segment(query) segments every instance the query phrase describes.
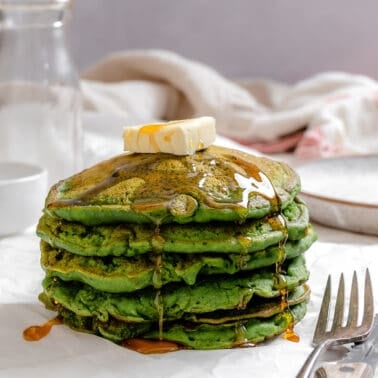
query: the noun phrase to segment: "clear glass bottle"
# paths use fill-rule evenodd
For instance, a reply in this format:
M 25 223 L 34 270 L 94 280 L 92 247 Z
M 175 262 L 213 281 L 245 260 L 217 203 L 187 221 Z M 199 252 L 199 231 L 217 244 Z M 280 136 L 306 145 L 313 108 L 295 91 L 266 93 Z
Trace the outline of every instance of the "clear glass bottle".
M 66 40 L 65 24 L 70 8 L 70 0 L 0 0 L 0 162 L 11 161 L 18 161 L 31 163 L 47 168 L 49 185 L 68 176 L 80 169 L 82 165 L 81 104 L 78 75 L 70 55 Z

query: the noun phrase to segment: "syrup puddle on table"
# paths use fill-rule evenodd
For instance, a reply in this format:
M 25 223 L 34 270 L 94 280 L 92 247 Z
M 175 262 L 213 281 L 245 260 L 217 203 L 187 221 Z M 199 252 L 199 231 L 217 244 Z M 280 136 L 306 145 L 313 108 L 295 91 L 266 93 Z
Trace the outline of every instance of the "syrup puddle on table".
M 170 341 L 158 340 L 149 340 L 134 338 L 136 339 L 127 339 L 121 343 L 122 346 L 140 353 L 147 354 L 157 354 L 173 352 L 184 348 L 176 343 Z
M 34 325 L 27 328 L 23 331 L 23 336 L 24 340 L 29 341 L 37 341 L 43 338 L 48 335 L 54 325 L 58 325 L 63 323 L 59 317 L 54 317 L 56 318 L 51 319 L 42 325 Z

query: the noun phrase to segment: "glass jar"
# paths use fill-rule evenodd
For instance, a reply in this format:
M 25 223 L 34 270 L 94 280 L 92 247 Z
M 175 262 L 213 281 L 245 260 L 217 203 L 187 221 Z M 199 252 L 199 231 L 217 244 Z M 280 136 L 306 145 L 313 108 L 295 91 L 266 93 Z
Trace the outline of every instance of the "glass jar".
M 70 0 L 0 0 L 0 162 L 27 162 L 47 168 L 49 185 L 72 174 L 82 167 L 82 143 L 80 110 L 81 106 L 78 75 L 67 47 L 65 26 L 70 7 Z

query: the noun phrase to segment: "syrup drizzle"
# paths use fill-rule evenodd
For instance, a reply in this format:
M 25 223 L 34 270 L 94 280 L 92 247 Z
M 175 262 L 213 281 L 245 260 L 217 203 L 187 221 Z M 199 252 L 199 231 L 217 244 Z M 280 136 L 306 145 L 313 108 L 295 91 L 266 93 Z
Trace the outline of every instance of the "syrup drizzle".
M 153 272 L 152 280 L 152 284 L 155 289 L 159 289 L 161 288 L 163 284 L 162 279 L 162 263 L 163 265 L 162 257 L 162 253 L 158 253 L 155 258 L 155 268 Z
M 164 243 L 164 238 L 160 234 L 160 228 L 156 226 L 154 235 L 152 238 L 152 245 L 156 260 L 155 261 L 155 268 L 153 274 L 153 286 L 156 290 L 156 293 L 154 301 L 158 317 L 157 321 L 158 327 L 159 340 L 162 341 L 164 337 L 163 334 L 164 312 L 164 304 L 162 292 L 163 280 L 162 276 L 163 264 L 163 254 L 162 250 Z
M 200 200 L 210 208 L 236 208 L 240 213 L 241 219 L 245 219 L 248 214 L 249 198 L 251 193 L 255 193 L 268 200 L 273 211 L 278 211 L 278 199 L 273 186 L 269 179 L 256 165 L 239 157 L 228 155 L 214 156 L 207 149 L 201 153 L 183 157 L 176 156 L 175 161 L 181 168 L 173 171 L 172 175 L 167 174 L 163 181 L 160 176 L 159 165 L 172 159 L 171 154 L 127 154 L 127 162 L 114 167 L 105 177 L 101 170 L 107 171 L 102 165 L 98 168 L 99 172 L 94 171 L 87 175 L 99 178 L 95 185 L 70 199 L 60 199 L 52 201 L 47 204 L 48 208 L 64 206 L 78 206 L 91 204 L 95 197 L 108 190 L 112 190 L 115 186 L 123 181 L 134 178 L 142 178 L 146 183 L 136 189 L 133 195 L 135 199 L 130 206 L 137 212 L 147 212 L 156 208 L 167 207 L 172 199 L 179 193 L 185 192 Z M 225 185 L 225 193 L 220 189 L 212 190 L 213 179 L 218 175 L 229 181 Z M 239 187 L 241 195 L 231 198 L 227 192 L 229 186 L 234 186 L 233 193 L 237 193 Z M 152 219 L 156 224 L 162 219 Z M 244 170 L 245 174 L 240 173 L 240 168 Z M 203 166 L 209 166 L 204 172 Z M 211 181 L 206 185 L 207 180 Z M 117 161 L 112 162 L 116 165 Z
M 158 324 L 158 329 L 159 341 L 163 340 L 163 333 L 164 313 L 164 305 L 161 291 L 160 289 L 156 291 L 156 294 L 154 302 L 157 310 L 158 318 L 157 322 Z
M 279 242 L 278 247 L 278 258 L 276 264 L 276 275 L 275 273 L 276 288 L 279 289 L 280 294 L 281 298 L 280 307 L 282 311 L 285 309 L 290 313 L 292 319 L 290 323 L 284 333 L 283 337 L 287 340 L 294 342 L 299 342 L 300 338 L 294 331 L 294 318 L 291 312 L 288 297 L 287 283 L 285 277 L 282 273 L 285 273 L 282 268 L 282 265 L 285 260 L 286 256 L 285 251 L 285 244 L 288 238 L 288 231 L 286 221 L 284 217 L 280 214 L 277 218 L 281 225 L 284 232 L 284 236 L 283 240 Z
M 159 147 L 156 141 L 155 136 L 157 132 L 164 128 L 166 128 L 173 125 L 178 122 L 174 122 L 170 123 L 167 123 L 149 124 L 142 127 L 139 131 L 138 139 L 144 135 L 148 136 L 149 143 L 154 149 L 157 153 L 159 151 Z
M 106 177 L 101 181 L 89 189 L 79 194 L 75 197 L 70 199 L 64 199 L 56 200 L 48 204 L 49 207 L 56 207 L 70 205 L 72 206 L 77 205 L 84 205 L 88 203 L 91 199 L 99 194 L 105 190 L 108 189 L 129 177 L 135 176 L 140 169 L 140 165 L 144 166 L 142 167 L 148 166 L 156 161 L 156 159 L 153 155 L 152 157 L 145 157 L 137 159 L 131 159 L 126 163 L 114 169 L 109 176 Z M 128 177 L 124 177 L 124 172 L 129 172 Z
M 242 270 L 246 269 L 248 262 L 248 255 L 249 247 L 251 246 L 252 242 L 252 238 L 248 236 L 239 236 L 238 235 L 237 240 L 241 248 L 241 250 L 239 255 L 238 264 L 240 270 Z
M 57 317 L 51 319 L 42 325 L 34 325 L 27 328 L 23 331 L 23 338 L 27 341 L 37 341 L 43 338 L 48 335 L 54 325 L 58 325 L 63 323 L 62 322 L 58 315 Z
M 294 323 L 291 323 L 287 328 L 285 332 L 283 337 L 287 340 L 294 342 L 298 342 L 300 341 L 300 337 L 295 333 L 294 328 Z
M 232 156 L 227 156 L 228 160 L 240 167 L 246 172 L 246 176 L 237 173 L 233 174 L 235 179 L 239 185 L 239 187 L 243 189 L 243 196 L 242 200 L 239 204 L 244 207 L 248 207 L 249 197 L 251 193 L 257 193 L 269 200 L 273 211 L 278 211 L 279 209 L 280 201 L 272 183 L 266 174 L 255 165 L 248 161 L 246 161 L 240 157 Z M 229 165 L 228 161 L 222 161 L 222 165 Z
M 140 353 L 147 354 L 156 354 L 172 352 L 176 351 L 180 349 L 184 349 L 182 346 L 174 342 L 169 341 L 165 340 L 150 340 L 135 338 L 131 339 L 127 339 L 123 341 L 121 345 L 127 348 Z
M 242 322 L 238 322 L 235 326 L 235 331 L 234 329 L 235 335 L 235 339 L 234 346 L 243 344 L 248 343 L 247 334 L 246 336 L 247 331 L 243 323 Z

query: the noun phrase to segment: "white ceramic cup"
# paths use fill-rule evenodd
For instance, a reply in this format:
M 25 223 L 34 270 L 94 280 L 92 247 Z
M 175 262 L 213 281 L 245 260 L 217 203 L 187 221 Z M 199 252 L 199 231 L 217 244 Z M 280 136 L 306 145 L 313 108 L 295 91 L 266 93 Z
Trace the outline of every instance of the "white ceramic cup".
M 47 173 L 45 169 L 37 166 L 24 163 L 12 162 L 0 162 L 0 236 L 9 235 L 24 231 L 27 228 L 37 223 L 38 220 L 42 213 L 43 206 L 47 191 Z

